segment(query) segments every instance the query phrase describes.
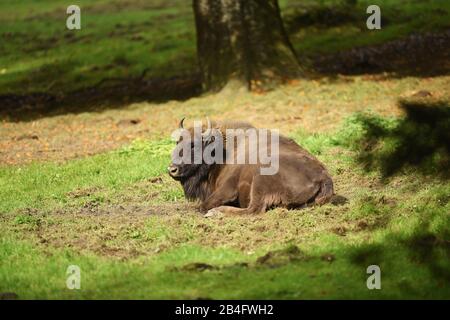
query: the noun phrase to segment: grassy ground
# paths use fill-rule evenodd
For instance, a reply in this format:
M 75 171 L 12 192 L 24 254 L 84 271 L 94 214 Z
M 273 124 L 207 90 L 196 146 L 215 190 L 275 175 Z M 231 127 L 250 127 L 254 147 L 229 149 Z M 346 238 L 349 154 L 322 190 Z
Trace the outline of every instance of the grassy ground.
M 437 155 L 423 166 L 402 169 L 392 177 L 385 177 L 377 170 L 369 170 L 360 164 L 355 142 L 367 139 L 367 124 L 377 120 L 389 133 L 402 126 L 398 120 L 387 121 L 373 116 L 357 116 L 347 120 L 346 125 L 335 134 L 311 135 L 300 132 L 292 135 L 325 162 L 334 176 L 338 196 L 332 204 L 300 211 L 276 209 L 260 216 L 207 220 L 197 213 L 193 205 L 185 202 L 180 187 L 164 175 L 170 142 L 136 142 L 129 147 L 108 153 L 60 164 L 47 163 L 2 170 L 2 243 L 1 291 L 14 291 L 22 298 L 284 298 L 448 298 L 449 260 L 449 204 L 450 184 L 439 178 L 441 157 Z M 70 264 L 80 265 L 83 274 L 82 290 L 74 292 L 64 289 L 65 269 Z M 382 272 L 383 289 L 375 292 L 367 290 L 365 269 L 372 264 L 380 265 Z M 398 141 L 382 143 L 380 156 L 393 151 Z
M 361 74 L 296 80 L 269 93 L 257 94 L 241 92 L 199 96 L 183 101 L 123 103 L 117 108 L 106 103 L 102 108 L 79 110 L 75 113 L 48 114 L 25 121 L 13 121 L 6 117 L 0 125 L 0 293 L 13 292 L 20 298 L 190 298 L 305 298 L 450 298 L 450 198 L 448 143 L 449 139 L 449 75 L 400 77 L 389 74 Z M 64 4 L 57 1 L 25 2 L 2 1 L 0 36 L 6 39 L 0 49 L 0 94 L 26 94 L 40 91 L 59 94 L 95 84 L 107 77 L 130 78 L 151 67 L 145 77 L 152 78 L 195 72 L 195 44 L 192 15 L 189 4 L 182 1 L 132 1 L 81 2 L 83 30 L 74 34 L 64 31 Z M 182 115 L 192 119 L 203 117 L 245 119 L 258 126 L 279 129 L 316 155 L 329 169 L 335 181 L 337 195 L 331 204 L 299 210 L 276 209 L 259 216 L 205 219 L 196 211 L 196 204 L 186 202 L 180 186 L 165 173 L 173 143 L 167 138 Z M 294 45 L 304 57 L 341 51 L 359 45 L 372 45 L 417 31 L 437 31 L 445 29 L 445 2 L 385 1 L 381 8 L 386 14 L 386 27 L 379 33 L 369 33 L 358 26 L 364 21 L 343 13 L 346 5 L 330 6 L 337 1 L 303 2 L 287 1 L 281 2 Z M 367 267 L 373 263 L 381 267 L 382 290 L 367 290 Z M 70 264 L 81 267 L 81 290 L 67 290 L 66 269 Z M 299 25 L 298 17 L 314 18 L 308 25 Z M 331 9 L 334 19 L 320 20 Z M 364 8 L 365 2 L 359 1 L 356 8 Z
M 145 69 L 147 78 L 172 76 L 196 72 L 195 41 L 195 27 L 190 2 L 182 0 L 127 1 L 107 0 L 78 2 L 82 13 L 82 29 L 74 32 L 65 28 L 66 5 L 64 1 L 46 0 L 37 2 L 28 0 L 18 4 L 14 1 L 2 1 L 0 33 L 1 37 L 0 56 L 0 94 L 40 92 L 64 94 L 83 87 L 93 87 L 106 78 L 118 78 L 126 80 L 140 75 Z M 444 0 L 423 1 L 393 0 L 378 1 L 382 10 L 383 26 L 382 31 L 370 32 L 365 27 L 367 6 L 374 3 L 370 1 L 358 1 L 356 5 L 347 4 L 353 1 L 331 0 L 316 1 L 312 0 L 300 1 L 282 0 L 280 4 L 294 47 L 305 62 L 317 54 L 326 54 L 363 45 L 371 45 L 402 37 L 413 32 L 438 31 L 449 28 L 450 4 Z
M 292 42 L 299 53 L 308 56 L 350 49 L 355 47 L 378 44 L 408 35 L 413 32 L 417 33 L 444 30 L 450 26 L 448 20 L 450 7 L 446 1 L 399 1 L 395 0 L 371 1 L 334 0 L 328 1 L 321 1 L 308 2 L 281 1 L 284 6 L 284 15 L 287 22 L 287 28 L 291 32 Z M 367 32 L 366 21 L 368 15 L 365 9 L 370 5 L 379 5 L 382 16 L 382 32 Z
M 33 1 L 24 1 L 18 6 L 15 1 L 2 2 L 1 25 L 2 42 L 0 63 L 3 67 L 0 82 L 1 93 L 16 93 L 19 86 L 21 94 L 39 91 L 60 93 L 94 85 L 103 79 L 115 77 L 127 78 L 139 74 L 145 69 L 150 68 L 149 76 L 171 76 L 185 72 L 182 66 L 195 66 L 195 40 L 193 26 L 193 16 L 188 2 L 176 0 L 174 1 L 153 1 L 149 3 L 142 1 L 96 1 L 94 5 L 90 0 L 77 3 L 82 9 L 82 29 L 76 32 L 66 29 L 66 3 L 62 1 L 40 1 L 38 5 Z

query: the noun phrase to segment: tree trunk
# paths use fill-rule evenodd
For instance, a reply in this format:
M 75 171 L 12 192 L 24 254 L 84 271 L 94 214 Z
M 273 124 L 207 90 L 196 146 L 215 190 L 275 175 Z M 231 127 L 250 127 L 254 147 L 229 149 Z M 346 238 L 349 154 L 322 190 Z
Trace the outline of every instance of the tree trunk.
M 197 47 L 199 64 L 203 79 L 204 90 L 218 91 L 228 84 L 233 83 L 243 85 L 249 89 L 270 88 L 288 79 L 300 76 L 300 69 L 297 58 L 284 28 L 277 0 L 193 0 L 197 34 Z

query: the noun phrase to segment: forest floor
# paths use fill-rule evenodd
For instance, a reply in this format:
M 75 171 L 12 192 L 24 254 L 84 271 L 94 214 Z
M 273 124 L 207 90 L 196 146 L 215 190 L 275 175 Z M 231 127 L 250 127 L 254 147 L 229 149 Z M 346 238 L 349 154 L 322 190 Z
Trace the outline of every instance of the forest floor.
M 84 28 L 78 32 L 64 30 L 65 10 L 56 1 L 24 1 L 21 5 L 5 0 L 0 6 L 0 35 L 5 45 L 0 48 L 0 296 L 10 291 L 20 298 L 214 298 L 288 298 L 450 298 L 450 212 L 449 153 L 450 111 L 449 6 L 438 2 L 387 1 L 382 10 L 387 25 L 379 31 L 364 30 L 366 1 L 359 1 L 353 12 L 337 1 L 310 2 L 280 1 L 293 44 L 304 62 L 305 78 L 291 81 L 271 92 L 222 92 L 218 94 L 200 94 L 195 57 L 195 33 L 191 8 L 185 1 L 104 1 L 80 1 Z M 332 173 L 337 195 L 330 204 L 299 210 L 275 209 L 258 216 L 206 219 L 196 211 L 196 204 L 185 201 L 181 187 L 165 173 L 173 143 L 168 137 L 182 116 L 190 121 L 208 116 L 212 119 L 242 119 L 259 127 L 279 129 L 317 156 Z M 381 266 L 382 290 L 368 290 L 366 268 L 373 264 Z M 66 289 L 67 266 L 78 265 L 82 273 L 81 291 Z

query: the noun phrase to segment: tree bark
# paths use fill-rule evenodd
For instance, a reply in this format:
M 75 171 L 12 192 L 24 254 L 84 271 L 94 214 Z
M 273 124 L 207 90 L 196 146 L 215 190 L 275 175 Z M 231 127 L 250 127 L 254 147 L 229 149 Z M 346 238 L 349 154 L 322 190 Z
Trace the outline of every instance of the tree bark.
M 203 85 L 205 90 L 216 91 L 231 83 L 242 85 L 251 90 L 261 88 L 271 88 L 288 79 L 300 76 L 300 67 L 295 53 L 284 28 L 277 0 L 193 0 L 197 34 L 197 52 L 200 68 L 203 78 Z

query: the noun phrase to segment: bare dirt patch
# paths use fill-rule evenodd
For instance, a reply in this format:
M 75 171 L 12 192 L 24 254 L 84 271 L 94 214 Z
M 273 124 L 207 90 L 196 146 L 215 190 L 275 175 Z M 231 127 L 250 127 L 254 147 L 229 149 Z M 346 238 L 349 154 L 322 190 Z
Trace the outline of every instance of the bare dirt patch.
M 67 193 L 67 195 L 71 198 L 77 198 L 89 196 L 99 191 L 99 188 L 95 187 L 87 187 L 89 188 L 77 189 L 75 190 Z
M 136 205 L 114 206 L 86 206 L 76 209 L 62 209 L 49 212 L 41 212 L 32 209 L 23 211 L 17 216 L 9 215 L 4 221 L 12 230 L 24 238 L 31 238 L 40 245 L 49 248 L 72 248 L 78 251 L 93 252 L 100 255 L 125 259 L 161 252 L 161 241 L 157 241 L 158 234 L 146 237 L 146 227 L 152 228 L 148 224 L 150 218 L 160 217 L 174 213 L 180 210 L 186 211 L 193 210 L 189 204 L 169 204 L 157 206 L 140 206 Z
M 295 245 L 288 245 L 281 249 L 267 251 L 264 255 L 257 257 L 255 263 L 241 262 L 225 265 L 213 265 L 201 262 L 197 262 L 189 263 L 180 267 L 169 267 L 169 271 L 184 272 L 197 272 L 221 270 L 232 268 L 278 268 L 290 264 L 311 259 L 312 257 L 308 256 L 304 253 Z M 333 260 L 325 260 L 330 262 Z M 327 255 L 331 257 L 333 255 Z
M 50 248 L 71 248 L 77 251 L 94 253 L 104 256 L 126 259 L 157 254 L 169 249 L 188 244 L 212 247 L 230 247 L 251 254 L 257 250 L 272 247 L 274 242 L 287 246 L 292 242 L 298 243 L 308 239 L 313 239 L 318 232 L 328 232 L 327 228 L 343 219 L 337 211 L 326 215 L 321 212 L 324 208 L 311 208 L 299 211 L 292 211 L 277 209 L 262 215 L 246 217 L 206 219 L 196 209 L 196 205 L 191 203 L 173 203 L 155 206 L 96 206 L 88 208 L 58 210 L 46 213 L 35 210 L 26 210 L 20 217 L 9 215 L 4 219 L 5 226 L 24 238 L 31 238 L 50 253 Z M 277 260 L 278 254 L 273 252 L 265 261 Z
M 281 248 L 295 244 L 314 243 L 323 234 L 333 234 L 335 226 L 344 226 L 347 233 L 364 232 L 366 228 L 361 227 L 361 223 L 348 221 L 346 213 L 349 209 L 348 204 L 336 206 L 331 204 L 320 207 L 314 207 L 301 210 L 288 210 L 279 208 L 257 216 L 207 219 L 198 212 L 195 203 L 175 202 L 158 205 L 143 205 L 138 203 L 123 205 L 97 205 L 66 209 L 43 213 L 36 210 L 28 210 L 25 214 L 34 218 L 19 223 L 11 216 L 4 221 L 13 231 L 25 238 L 31 238 L 50 253 L 52 248 L 72 248 L 77 251 L 92 252 L 99 255 L 122 259 L 127 259 L 157 254 L 182 245 L 197 245 L 214 248 L 221 247 L 236 249 L 248 254 L 271 249 L 276 242 Z M 282 259 L 296 259 L 302 255 L 298 252 L 284 252 L 273 252 L 265 257 L 261 257 L 261 264 L 278 265 Z M 367 225 L 372 224 L 371 220 L 367 218 Z M 373 229 L 367 226 L 368 231 Z
M 293 245 L 288 247 L 284 249 L 276 250 L 267 252 L 266 254 L 258 258 L 256 261 L 258 265 L 273 267 L 277 267 L 288 263 L 303 260 L 308 258 L 297 246 Z

